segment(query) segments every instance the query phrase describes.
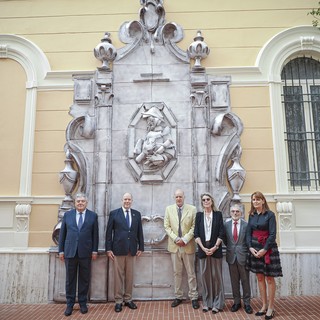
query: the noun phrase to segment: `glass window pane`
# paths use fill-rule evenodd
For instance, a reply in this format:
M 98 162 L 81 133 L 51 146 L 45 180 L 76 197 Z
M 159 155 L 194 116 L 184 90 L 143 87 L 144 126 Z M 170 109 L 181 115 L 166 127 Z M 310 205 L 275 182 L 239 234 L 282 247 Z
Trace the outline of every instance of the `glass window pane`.
M 316 177 L 315 177 L 319 182 L 320 178 L 320 85 L 318 86 L 311 86 L 311 91 L 312 111 L 313 127 L 314 133 L 314 137 L 316 153 L 317 168 L 316 169 Z
M 301 86 L 283 86 L 285 111 L 286 119 L 286 133 L 288 150 L 290 174 L 290 181 L 292 186 L 304 186 L 309 185 L 310 181 L 309 172 L 308 152 L 305 121 L 303 103 L 303 95 Z
M 282 103 L 284 108 L 286 129 L 285 131 L 288 155 L 288 164 L 289 168 L 288 175 L 288 181 L 293 190 L 320 190 L 320 87 L 320 62 L 310 57 L 301 57 L 290 60 L 284 67 L 281 74 L 283 85 Z

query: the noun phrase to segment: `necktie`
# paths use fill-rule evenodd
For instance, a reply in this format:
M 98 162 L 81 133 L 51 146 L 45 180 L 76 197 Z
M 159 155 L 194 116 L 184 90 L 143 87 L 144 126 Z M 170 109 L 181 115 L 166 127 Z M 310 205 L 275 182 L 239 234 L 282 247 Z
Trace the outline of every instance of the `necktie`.
M 130 228 L 130 221 L 129 216 L 129 212 L 130 211 L 126 210 L 126 219 L 128 227 Z
M 83 218 L 82 214 L 84 213 L 80 212 L 79 211 L 79 216 L 80 214 L 78 222 L 78 227 L 79 231 L 80 231 L 83 224 Z
M 239 222 L 235 221 L 234 224 L 233 237 L 236 242 L 238 240 L 238 236 L 237 223 Z
M 182 212 L 180 207 L 179 206 L 178 211 L 179 226 L 178 229 L 178 235 L 181 239 L 182 235 L 181 224 L 181 220 Z

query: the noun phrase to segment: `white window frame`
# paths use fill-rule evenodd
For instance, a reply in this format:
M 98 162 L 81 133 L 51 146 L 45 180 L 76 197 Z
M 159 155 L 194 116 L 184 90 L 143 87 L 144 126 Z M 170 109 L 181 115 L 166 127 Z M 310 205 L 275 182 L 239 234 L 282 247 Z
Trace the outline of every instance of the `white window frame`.
M 319 60 L 320 54 L 320 35 L 319 30 L 311 26 L 301 26 L 286 30 L 278 34 L 274 37 L 263 47 L 258 56 L 256 63 L 262 73 L 262 77 L 268 80 L 270 91 L 270 100 L 273 128 L 274 153 L 275 159 L 276 191 L 278 194 L 299 193 L 305 193 L 305 191 L 291 191 L 287 177 L 288 170 L 289 172 L 287 151 L 284 134 L 285 130 L 285 120 L 284 109 L 281 102 L 282 87 L 281 76 L 281 70 L 288 60 L 303 55 L 312 56 Z

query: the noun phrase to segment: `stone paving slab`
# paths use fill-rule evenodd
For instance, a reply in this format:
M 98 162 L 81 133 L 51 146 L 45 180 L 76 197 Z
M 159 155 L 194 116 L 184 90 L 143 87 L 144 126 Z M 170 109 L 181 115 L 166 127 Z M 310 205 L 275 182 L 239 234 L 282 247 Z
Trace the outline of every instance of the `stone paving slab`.
M 114 303 L 89 303 L 89 313 L 82 315 L 77 304 L 72 315 L 68 317 L 64 316 L 65 304 L 0 304 L 0 320 L 42 320 L 79 319 L 83 320 L 87 319 L 94 320 L 123 320 L 127 319 L 134 320 L 183 320 L 192 319 L 197 320 L 214 319 L 219 320 L 223 319 L 236 320 L 264 319 L 264 317 L 257 317 L 253 314 L 249 315 L 242 309 L 234 313 L 230 311 L 233 301 L 227 300 L 226 305 L 223 311 L 217 314 L 212 314 L 212 312 L 203 313 L 202 309 L 194 310 L 191 305 L 190 301 L 185 301 L 176 308 L 171 308 L 171 301 L 135 301 L 139 308 L 136 310 L 131 310 L 125 306 L 120 313 L 114 313 Z M 275 310 L 276 311 L 274 319 L 281 320 L 303 320 L 320 319 L 320 296 L 301 296 L 297 297 L 293 297 L 277 298 Z M 251 305 L 255 312 L 260 309 L 261 303 L 259 299 L 252 299 Z

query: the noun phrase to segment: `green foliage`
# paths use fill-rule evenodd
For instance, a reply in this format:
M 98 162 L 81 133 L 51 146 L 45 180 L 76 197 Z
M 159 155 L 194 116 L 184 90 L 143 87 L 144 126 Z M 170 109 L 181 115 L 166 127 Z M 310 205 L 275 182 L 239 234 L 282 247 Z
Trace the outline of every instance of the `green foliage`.
M 312 25 L 317 28 L 320 29 L 319 23 L 320 19 L 320 2 L 318 2 L 319 8 L 315 9 L 312 9 L 308 14 L 308 15 L 312 15 L 315 20 L 312 21 Z

